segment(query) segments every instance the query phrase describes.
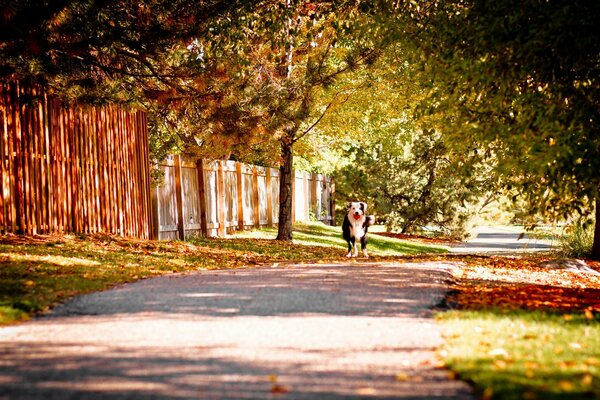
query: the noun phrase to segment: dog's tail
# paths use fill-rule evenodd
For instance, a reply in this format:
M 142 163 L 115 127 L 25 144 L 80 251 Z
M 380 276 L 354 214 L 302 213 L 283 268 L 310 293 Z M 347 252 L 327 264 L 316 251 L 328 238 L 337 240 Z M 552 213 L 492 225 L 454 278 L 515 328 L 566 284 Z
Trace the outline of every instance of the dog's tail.
M 375 224 L 375 216 L 373 215 L 368 215 L 367 217 L 366 215 L 365 224 L 366 226 L 370 226 L 374 224 Z

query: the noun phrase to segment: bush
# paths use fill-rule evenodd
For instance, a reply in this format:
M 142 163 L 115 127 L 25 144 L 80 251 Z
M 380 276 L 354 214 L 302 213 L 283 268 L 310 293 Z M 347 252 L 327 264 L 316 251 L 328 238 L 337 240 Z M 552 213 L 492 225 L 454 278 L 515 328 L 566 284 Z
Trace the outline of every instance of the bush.
M 573 258 L 584 258 L 590 256 L 594 235 L 594 223 L 585 223 L 579 222 L 565 228 L 565 232 L 561 237 L 559 243 L 561 256 Z

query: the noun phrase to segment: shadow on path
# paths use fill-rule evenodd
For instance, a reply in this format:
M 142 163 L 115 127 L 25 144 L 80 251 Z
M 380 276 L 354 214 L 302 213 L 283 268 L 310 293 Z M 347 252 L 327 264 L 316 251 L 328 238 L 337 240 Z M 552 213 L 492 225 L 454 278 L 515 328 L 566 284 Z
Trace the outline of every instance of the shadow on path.
M 0 329 L 0 399 L 106 399 L 263 399 L 267 398 L 288 399 L 471 399 L 470 390 L 466 384 L 448 379 L 446 371 L 436 368 L 437 360 L 433 351 L 441 342 L 439 329 L 431 318 L 431 308 L 440 302 L 446 291 L 449 265 L 440 263 L 415 264 L 302 265 L 283 268 L 215 271 L 150 279 L 109 291 L 80 297 L 55 309 L 52 313 L 26 324 Z

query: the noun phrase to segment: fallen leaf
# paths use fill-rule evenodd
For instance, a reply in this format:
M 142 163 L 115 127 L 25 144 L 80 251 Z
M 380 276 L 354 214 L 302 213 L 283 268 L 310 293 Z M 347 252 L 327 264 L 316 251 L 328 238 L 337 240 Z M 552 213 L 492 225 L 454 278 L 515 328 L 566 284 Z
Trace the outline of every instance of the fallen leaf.
M 560 380 L 559 382 L 559 386 L 561 390 L 566 391 L 572 391 L 574 386 L 572 382 L 568 380 Z
M 530 379 L 534 378 L 535 374 L 533 370 L 529 369 L 528 368 L 525 372 L 525 376 Z
M 280 394 L 289 393 L 290 391 L 291 390 L 287 387 L 279 384 L 274 384 L 271 389 L 271 393 L 276 394 Z
M 592 374 L 587 373 L 585 374 L 584 374 L 581 380 L 581 384 L 585 386 L 591 386 L 593 382 L 594 379 Z
M 356 392 L 358 395 L 365 396 L 372 396 L 376 394 L 376 390 L 374 388 L 370 387 L 360 387 L 362 388 L 358 388 Z
M 490 400 L 492 399 L 494 395 L 494 391 L 493 390 L 490 386 L 483 391 L 482 398 L 482 400 Z
M 447 374 L 448 379 L 452 380 L 456 380 L 458 378 L 458 374 L 454 371 L 448 371 Z
M 397 373 L 395 376 L 395 380 L 398 381 L 402 382 L 410 380 L 410 376 L 406 373 Z

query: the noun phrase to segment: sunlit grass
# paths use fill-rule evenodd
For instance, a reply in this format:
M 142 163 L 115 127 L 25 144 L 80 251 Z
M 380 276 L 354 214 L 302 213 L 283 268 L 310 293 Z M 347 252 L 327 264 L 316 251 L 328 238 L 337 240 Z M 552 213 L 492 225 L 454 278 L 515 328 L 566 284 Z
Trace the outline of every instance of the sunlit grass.
M 274 241 L 277 232 L 272 229 L 245 232 L 228 239 L 196 239 L 188 242 L 174 241 L 147 241 L 123 238 L 107 235 L 34 237 L 0 236 L 0 325 L 27 319 L 33 314 L 47 309 L 57 303 L 78 294 L 107 289 L 117 284 L 168 273 L 209 269 L 240 268 L 284 261 L 317 261 L 321 260 L 338 261 L 345 260 L 345 247 L 339 229 L 316 223 L 296 225 L 296 240 L 292 243 Z M 375 238 L 370 245 L 375 255 L 407 255 L 419 253 L 440 253 L 445 249 L 397 241 L 387 238 Z
M 317 222 L 312 223 L 295 223 L 293 233 L 293 243 L 299 245 L 333 247 L 340 254 L 345 254 L 348 246 L 342 237 L 341 227 L 330 226 Z M 410 255 L 428 253 L 445 253 L 449 250 L 443 247 L 439 246 L 426 245 L 416 242 L 395 239 L 371 234 L 368 240 L 368 246 L 369 254 L 375 256 L 393 256 Z M 277 236 L 276 230 L 271 228 L 240 232 L 232 236 L 238 238 L 273 239 Z
M 550 313 L 541 311 L 501 311 L 489 309 L 481 311 L 455 311 L 442 313 L 439 317 L 443 324 L 446 340 L 442 353 L 449 368 L 456 372 L 461 379 L 473 382 L 479 395 L 486 399 L 514 400 L 519 399 L 583 399 L 600 398 L 600 320 L 597 316 L 591 319 L 582 312 L 571 314 Z

